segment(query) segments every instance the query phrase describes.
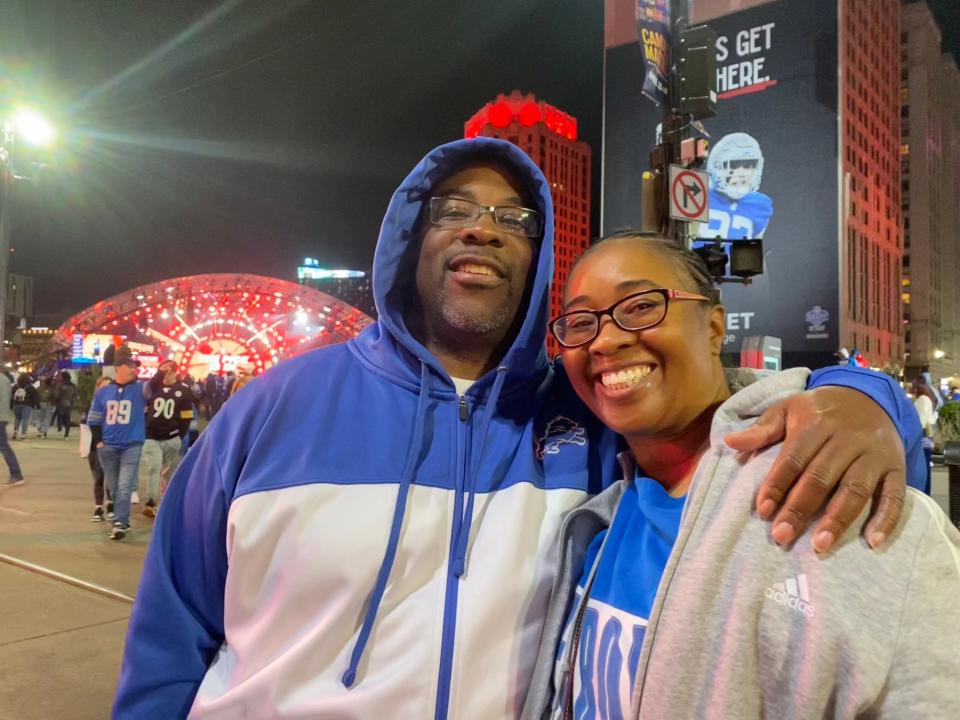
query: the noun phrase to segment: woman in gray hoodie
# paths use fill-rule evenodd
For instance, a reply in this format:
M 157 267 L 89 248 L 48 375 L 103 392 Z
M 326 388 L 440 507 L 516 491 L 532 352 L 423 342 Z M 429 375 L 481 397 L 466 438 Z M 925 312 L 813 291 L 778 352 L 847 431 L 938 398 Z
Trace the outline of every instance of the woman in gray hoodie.
M 524 712 L 525 718 L 761 718 L 954 717 L 960 702 L 960 622 L 955 608 L 960 592 L 960 535 L 930 498 L 910 488 L 903 500 L 905 513 L 893 539 L 879 552 L 872 550 L 853 524 L 823 556 L 824 539 L 809 529 L 787 553 L 775 544 L 765 520 L 772 508 L 751 509 L 758 487 L 774 461 L 778 445 L 745 458 L 724 444 L 726 434 L 749 428 L 770 405 L 804 389 L 810 371 L 791 369 L 744 387 L 736 373 L 725 372 L 720 362 L 725 314 L 699 257 L 665 240 L 628 234 L 596 244 L 574 267 L 566 289 L 564 315 L 550 323 L 572 386 L 598 417 L 623 436 L 630 451 L 621 456 L 623 479 L 567 516 L 561 531 L 559 566 L 535 675 Z M 910 406 L 893 381 L 878 374 L 864 374 L 865 382 L 889 383 L 895 422 L 920 427 Z M 830 452 L 864 477 L 889 472 L 838 443 Z

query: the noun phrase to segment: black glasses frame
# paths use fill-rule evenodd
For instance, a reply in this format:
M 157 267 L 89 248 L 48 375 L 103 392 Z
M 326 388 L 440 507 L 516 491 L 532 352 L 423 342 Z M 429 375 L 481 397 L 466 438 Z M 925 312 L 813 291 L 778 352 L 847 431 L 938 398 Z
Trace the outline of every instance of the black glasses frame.
M 439 226 L 454 227 L 465 227 L 478 222 L 483 215 L 488 214 L 492 217 L 496 225 L 509 233 L 533 239 L 538 239 L 542 237 L 544 225 L 543 215 L 537 210 L 520 206 L 507 205 L 499 206 L 487 206 L 468 199 L 455 196 L 434 196 L 429 199 L 428 210 L 431 223 Z M 517 232 L 501 223 L 501 213 L 508 210 L 521 210 L 530 214 L 536 221 L 537 228 L 535 232 Z M 448 200 L 455 200 L 475 208 L 475 214 L 471 217 L 455 221 L 436 217 L 440 207 Z
M 606 315 L 621 329 L 628 332 L 644 330 L 655 327 L 663 322 L 666 317 L 671 300 L 689 300 L 710 302 L 710 299 L 702 295 L 673 289 L 658 288 L 632 294 L 620 299 L 604 310 L 590 310 L 586 309 L 573 311 L 564 314 L 552 320 L 548 326 L 551 333 L 560 345 L 566 348 L 575 348 L 593 342 L 600 333 L 602 317 Z M 660 318 L 654 322 L 635 327 L 627 327 L 616 317 L 616 309 L 624 303 L 644 295 L 660 295 L 663 299 L 663 312 Z M 571 344 L 564 342 L 557 331 L 557 325 L 571 316 L 591 315 L 596 318 L 596 322 L 593 335 L 588 339 Z

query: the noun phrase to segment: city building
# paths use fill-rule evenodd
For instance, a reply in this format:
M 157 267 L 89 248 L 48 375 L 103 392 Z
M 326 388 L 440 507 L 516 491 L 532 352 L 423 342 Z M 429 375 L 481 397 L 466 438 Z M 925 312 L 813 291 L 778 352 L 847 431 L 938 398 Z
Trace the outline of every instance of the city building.
M 299 283 L 337 298 L 360 310 L 372 318 L 377 317 L 372 288 L 372 275 L 368 272 L 355 270 L 322 268 L 318 259 L 307 257 L 297 269 L 297 279 Z
M 840 0 L 840 68 L 841 168 L 841 346 L 859 349 L 871 365 L 902 371 L 905 350 L 900 287 L 904 249 L 900 213 L 900 171 L 899 138 L 900 116 L 899 81 L 899 0 Z
M 721 202 L 722 180 L 711 173 L 710 224 L 698 237 L 730 240 L 763 238 L 766 268 L 749 286 L 723 285 L 723 298 L 728 311 L 727 357 L 735 357 L 749 336 L 782 337 L 784 365 L 822 366 L 835 362 L 839 349 L 859 350 L 871 365 L 896 373 L 903 369 L 905 350 L 901 303 L 901 268 L 904 252 L 900 210 L 900 4 L 898 0 L 693 0 L 691 21 L 708 24 L 717 34 L 718 103 L 716 116 L 704 121 L 719 164 L 753 166 L 753 211 L 734 197 Z M 663 111 L 642 95 L 643 59 L 630 0 L 605 0 L 605 45 L 603 231 L 639 223 L 640 179 Z
M 41 363 L 46 359 L 45 355 L 50 340 L 54 334 L 55 330 L 47 327 L 30 327 L 26 328 L 19 328 L 15 331 L 11 340 L 13 347 L 13 353 L 9 359 L 24 364 L 32 364 Z
M 25 325 L 24 321 L 33 316 L 33 306 L 34 284 L 33 277 L 15 273 L 10 273 L 8 277 L 6 306 L 5 307 L 8 316 L 14 323 Z
M 33 296 L 34 282 L 31 276 L 9 273 L 7 279 L 5 315 L 1 320 L 4 324 L 4 346 L 2 356 L 3 362 L 14 361 L 18 360 L 22 355 L 12 337 L 14 332 L 27 327 L 29 319 L 33 319 Z
M 465 138 L 480 136 L 495 137 L 513 142 L 526 152 L 542 170 L 551 187 L 555 213 L 555 270 L 550 302 L 550 317 L 556 317 L 562 311 L 562 289 L 574 261 L 588 246 L 590 241 L 591 165 L 591 150 L 587 144 L 577 140 L 577 119 L 531 95 L 514 90 L 509 96 L 501 94 L 493 101 L 486 104 L 464 124 Z M 550 336 L 547 345 L 552 356 L 559 351 L 555 343 Z
M 960 376 L 960 210 L 960 74 L 953 56 L 941 53 L 941 32 L 925 1 L 902 6 L 900 31 L 901 173 L 901 192 L 905 252 L 902 277 L 908 378 L 928 369 L 935 379 Z

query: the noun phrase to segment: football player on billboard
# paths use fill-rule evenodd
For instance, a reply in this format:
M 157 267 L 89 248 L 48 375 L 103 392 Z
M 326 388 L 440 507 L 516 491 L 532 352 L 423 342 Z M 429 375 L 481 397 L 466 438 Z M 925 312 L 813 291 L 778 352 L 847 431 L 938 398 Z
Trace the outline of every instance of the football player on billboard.
M 762 238 L 773 213 L 773 202 L 769 196 L 759 191 L 763 173 L 764 159 L 759 143 L 747 133 L 735 132 L 722 137 L 711 150 L 706 164 L 710 179 L 709 204 L 709 222 L 700 226 L 699 237 L 705 239 L 741 240 Z

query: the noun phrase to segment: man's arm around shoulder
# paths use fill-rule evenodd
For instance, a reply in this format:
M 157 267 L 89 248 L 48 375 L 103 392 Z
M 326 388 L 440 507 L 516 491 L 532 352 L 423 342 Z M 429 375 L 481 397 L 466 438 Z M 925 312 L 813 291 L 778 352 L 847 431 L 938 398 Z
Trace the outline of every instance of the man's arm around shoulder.
M 912 403 L 894 379 L 882 373 L 867 369 L 843 365 L 823 368 L 813 372 L 808 381 L 808 388 L 831 386 L 839 386 L 858 390 L 874 400 L 884 411 L 895 425 L 903 443 L 908 486 L 920 489 L 924 488 L 926 473 L 926 461 L 923 455 L 922 446 L 923 433 L 916 411 Z

